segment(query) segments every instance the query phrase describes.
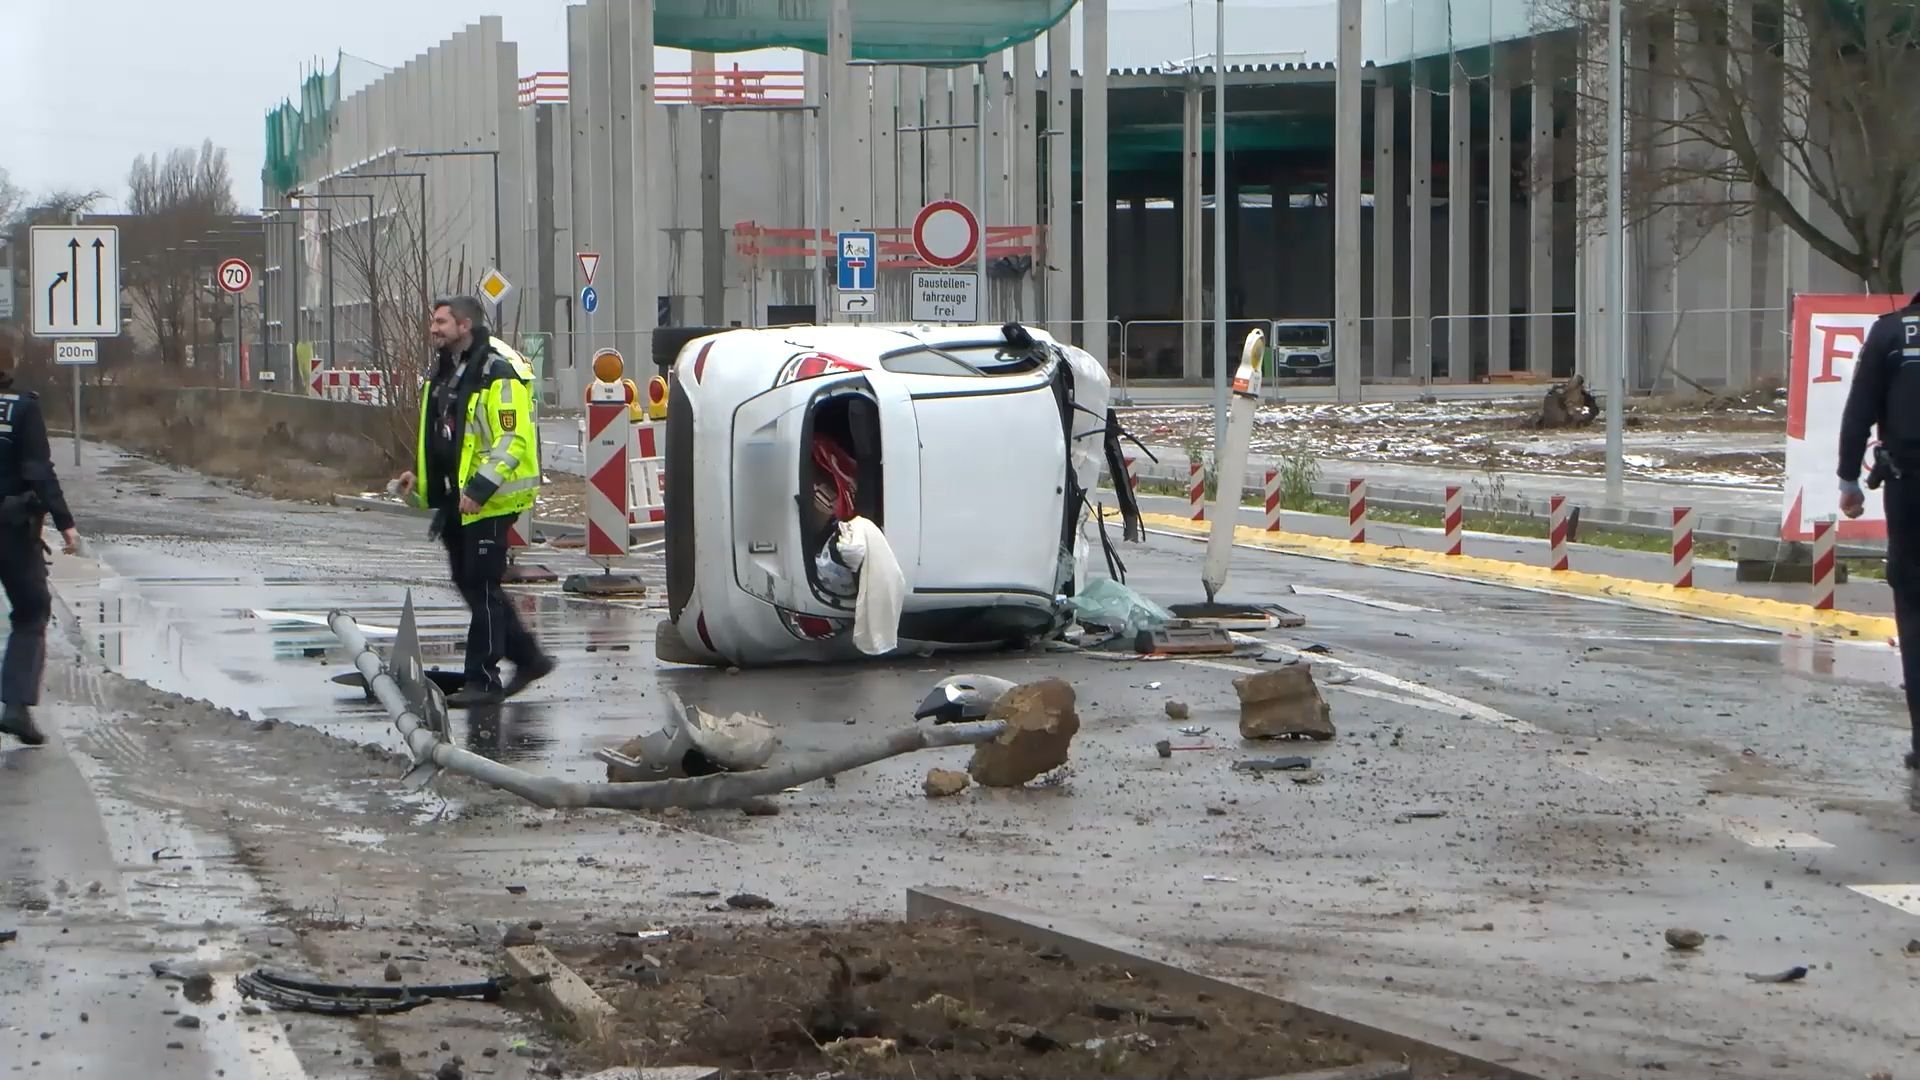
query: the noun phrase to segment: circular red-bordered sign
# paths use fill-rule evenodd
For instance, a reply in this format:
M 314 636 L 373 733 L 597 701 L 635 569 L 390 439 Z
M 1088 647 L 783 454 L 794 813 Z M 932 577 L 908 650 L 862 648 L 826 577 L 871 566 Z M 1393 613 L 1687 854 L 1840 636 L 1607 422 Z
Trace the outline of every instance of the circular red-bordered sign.
M 912 240 L 917 256 L 930 265 L 943 268 L 957 267 L 974 260 L 981 238 L 981 229 L 977 218 L 967 206 L 955 200 L 937 200 L 924 206 L 917 215 L 913 225 Z
M 228 258 L 219 264 L 216 273 L 216 280 L 219 287 L 229 294 L 242 293 L 252 285 L 253 275 L 252 267 L 244 260 L 239 258 Z

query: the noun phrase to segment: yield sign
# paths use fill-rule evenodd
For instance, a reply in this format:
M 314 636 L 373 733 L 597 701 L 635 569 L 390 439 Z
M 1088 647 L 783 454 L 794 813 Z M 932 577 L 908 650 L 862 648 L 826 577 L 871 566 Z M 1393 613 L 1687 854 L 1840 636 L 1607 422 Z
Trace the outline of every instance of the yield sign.
M 589 285 L 593 284 L 598 265 L 601 257 L 598 253 L 586 252 L 580 252 L 577 256 L 585 283 Z

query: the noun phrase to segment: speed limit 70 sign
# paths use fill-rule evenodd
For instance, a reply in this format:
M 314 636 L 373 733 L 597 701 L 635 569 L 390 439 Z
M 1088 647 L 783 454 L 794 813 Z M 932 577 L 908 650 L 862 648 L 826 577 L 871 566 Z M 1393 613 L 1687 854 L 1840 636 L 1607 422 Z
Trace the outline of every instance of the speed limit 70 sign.
M 253 279 L 253 270 L 245 260 L 238 258 L 230 258 L 223 261 L 217 269 L 217 282 L 220 288 L 231 294 L 237 294 L 249 289 Z

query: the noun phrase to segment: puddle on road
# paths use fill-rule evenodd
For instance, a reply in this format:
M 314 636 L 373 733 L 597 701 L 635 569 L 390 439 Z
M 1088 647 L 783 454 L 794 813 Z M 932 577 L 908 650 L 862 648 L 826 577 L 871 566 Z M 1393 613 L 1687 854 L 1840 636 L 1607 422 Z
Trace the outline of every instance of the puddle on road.
M 254 716 L 307 725 L 351 741 L 403 748 L 384 711 L 359 691 L 335 684 L 331 678 L 352 668 L 323 619 L 330 608 L 345 608 L 367 627 L 397 626 L 407 584 L 347 576 L 300 577 L 276 565 L 263 574 L 205 574 L 205 565 L 141 549 L 109 555 L 110 563 L 154 572 L 65 589 L 62 597 L 76 619 L 84 648 L 117 673 L 163 691 L 201 699 Z M 583 603 L 550 584 L 511 589 L 522 617 L 561 663 L 560 670 L 517 703 L 455 718 L 461 745 L 490 757 L 567 772 L 600 770 L 591 751 L 624 740 L 659 720 L 652 643 L 658 609 L 642 603 Z M 448 586 L 413 590 L 425 658 L 432 667 L 460 668 L 469 616 Z M 420 561 L 438 567 L 437 551 Z M 376 649 L 388 642 L 375 635 Z

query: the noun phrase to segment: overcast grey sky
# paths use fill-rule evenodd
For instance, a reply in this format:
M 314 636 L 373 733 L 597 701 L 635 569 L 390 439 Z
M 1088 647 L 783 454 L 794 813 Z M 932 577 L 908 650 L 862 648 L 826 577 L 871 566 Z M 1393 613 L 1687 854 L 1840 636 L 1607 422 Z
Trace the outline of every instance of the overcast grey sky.
M 332 63 L 340 51 L 386 66 L 397 66 L 487 13 L 502 15 L 506 38 L 519 43 L 520 74 L 566 68 L 565 0 L 10 0 L 0 0 L 0 166 L 32 194 L 58 188 L 99 188 L 116 201 L 122 196 L 129 164 L 136 155 L 212 141 L 229 152 L 237 197 L 243 206 L 257 206 L 265 111 L 297 91 L 301 64 Z M 1143 66 L 1211 51 L 1211 0 L 1198 4 L 1190 21 L 1187 0 L 1114 0 L 1112 62 L 1117 66 Z M 1328 59 L 1333 27 L 1331 0 L 1232 0 L 1249 18 L 1230 21 L 1229 53 L 1302 50 L 1312 59 Z M 663 70 L 685 69 L 685 54 L 663 49 L 659 62 Z M 1198 48 L 1186 39 L 1191 20 Z M 761 56 L 751 66 L 777 66 Z

